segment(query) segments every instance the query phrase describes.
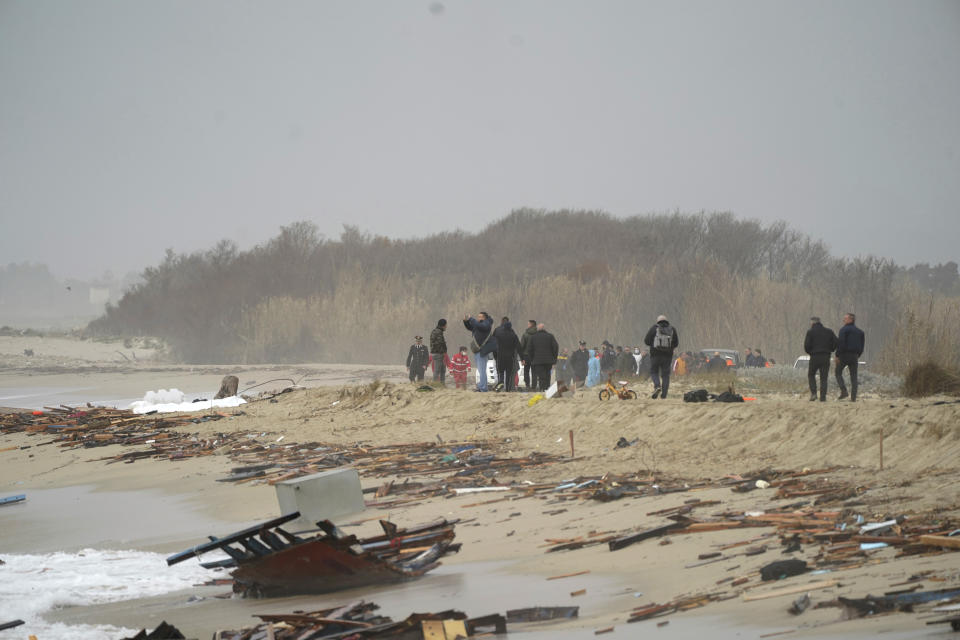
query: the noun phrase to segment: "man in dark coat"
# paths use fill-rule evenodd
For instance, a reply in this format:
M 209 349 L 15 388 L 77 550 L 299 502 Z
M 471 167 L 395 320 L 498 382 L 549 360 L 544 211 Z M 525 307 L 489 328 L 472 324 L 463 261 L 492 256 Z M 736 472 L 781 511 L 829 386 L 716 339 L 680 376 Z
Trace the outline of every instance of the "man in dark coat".
M 811 317 L 811 328 L 807 331 L 804 342 L 804 350 L 810 356 L 808 368 L 808 379 L 810 391 L 810 401 L 817 401 L 817 388 L 816 377 L 819 373 L 820 383 L 820 389 L 819 398 L 822 403 L 826 400 L 830 358 L 831 354 L 837 349 L 837 337 L 832 330 L 823 326 L 819 317 Z
M 414 380 L 423 381 L 424 377 L 424 373 L 429 363 L 429 353 L 425 344 L 424 346 L 422 336 L 415 336 L 415 342 L 410 348 L 406 362 L 406 366 L 409 372 L 409 379 L 412 383 Z
M 496 361 L 499 378 L 505 391 L 516 391 L 515 381 L 517 368 L 517 359 L 520 346 L 520 340 L 513 329 L 508 317 L 503 317 L 500 326 L 495 329 L 493 335 L 497 343 Z
M 473 341 L 478 349 L 475 353 L 475 364 L 478 377 L 477 391 L 484 392 L 488 391 L 487 368 L 487 361 L 491 355 L 497 352 L 496 338 L 492 335 L 493 325 L 492 319 L 486 312 L 480 311 L 476 319 L 466 314 L 463 320 L 465 328 L 471 332 Z
M 569 358 L 569 365 L 575 385 L 582 387 L 585 383 L 588 371 L 589 353 L 585 341 L 580 340 L 578 349 L 573 352 Z
M 447 350 L 444 333 L 447 325 L 446 319 L 440 319 L 430 335 L 430 351 L 433 361 L 433 380 L 444 385 L 445 381 Z
M 602 351 L 600 361 L 601 374 L 605 378 L 614 372 L 616 365 L 616 354 L 612 345 L 608 342 L 604 341 L 601 346 Z
M 727 369 L 727 360 L 721 356 L 719 352 L 715 352 L 707 363 L 706 370 L 709 373 L 724 373 Z
M 550 385 L 550 370 L 557 361 L 559 350 L 558 342 L 553 335 L 545 330 L 544 323 L 539 323 L 536 332 L 530 338 L 528 342 L 528 356 L 533 368 L 533 383 L 535 388 L 540 391 L 546 391 Z
M 851 387 L 849 396 L 851 402 L 856 401 L 858 388 L 858 369 L 859 359 L 865 348 L 865 333 L 855 325 L 855 313 L 846 313 L 844 317 L 844 326 L 839 330 L 836 350 L 835 373 L 840 392 L 838 399 L 842 400 L 848 396 L 846 387 L 843 378 L 843 369 L 849 367 Z
M 519 356 L 523 365 L 523 371 L 525 387 L 528 392 L 531 388 L 531 378 L 532 366 L 527 356 L 529 345 L 529 340 L 532 335 L 536 333 L 537 329 L 537 324 L 535 320 L 528 320 L 528 326 L 520 340 Z
M 628 348 L 624 349 L 619 346 L 617 348 L 617 358 L 615 370 L 616 374 L 621 377 L 634 375 L 635 361 L 632 354 Z
M 654 390 L 652 398 L 666 399 L 668 393 L 671 369 L 674 349 L 678 347 L 679 343 L 678 333 L 675 327 L 671 326 L 665 315 L 659 315 L 655 324 L 648 331 L 643 342 L 650 347 L 650 369 Z

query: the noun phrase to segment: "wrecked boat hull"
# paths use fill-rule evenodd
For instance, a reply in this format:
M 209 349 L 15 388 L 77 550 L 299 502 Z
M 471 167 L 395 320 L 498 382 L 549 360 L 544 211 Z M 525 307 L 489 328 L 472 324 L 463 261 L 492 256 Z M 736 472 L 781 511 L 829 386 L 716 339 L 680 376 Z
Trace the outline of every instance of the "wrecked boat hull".
M 202 564 L 209 568 L 231 567 L 234 592 L 247 596 L 257 597 L 329 592 L 374 584 L 393 583 L 417 578 L 437 566 L 444 555 L 458 551 L 460 545 L 453 542 L 455 521 L 444 520 L 402 529 L 387 521 L 380 521 L 385 534 L 360 540 L 355 535 L 346 535 L 329 521 L 317 522 L 321 533 L 308 539 L 284 531 L 279 525 L 298 517 L 300 513 L 293 513 L 220 538 L 211 536 L 211 541 L 166 558 L 168 566 L 216 549 L 226 552 L 231 559 Z

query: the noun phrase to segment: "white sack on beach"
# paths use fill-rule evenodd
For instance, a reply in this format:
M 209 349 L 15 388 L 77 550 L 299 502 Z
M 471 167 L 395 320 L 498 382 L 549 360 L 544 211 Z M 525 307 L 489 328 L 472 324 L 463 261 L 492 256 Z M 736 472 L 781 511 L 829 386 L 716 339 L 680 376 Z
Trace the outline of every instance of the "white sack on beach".
M 202 411 L 217 408 L 236 407 L 246 402 L 243 398 L 236 396 L 213 400 L 206 400 L 195 402 L 184 402 L 184 393 L 176 389 L 166 390 L 162 389 L 156 392 L 150 391 L 146 393 L 143 400 L 132 402 L 129 408 L 134 414 L 142 414 L 154 411 L 158 413 Z

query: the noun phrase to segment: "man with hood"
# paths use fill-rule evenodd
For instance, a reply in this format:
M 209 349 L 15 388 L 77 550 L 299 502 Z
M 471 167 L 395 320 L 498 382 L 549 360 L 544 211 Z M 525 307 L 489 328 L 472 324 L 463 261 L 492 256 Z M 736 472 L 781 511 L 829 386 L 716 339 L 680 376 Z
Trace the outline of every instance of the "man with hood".
M 480 392 L 488 392 L 487 373 L 487 361 L 492 353 L 497 352 L 497 344 L 496 339 L 493 335 L 493 321 L 486 312 L 482 311 L 477 314 L 477 319 L 465 314 L 463 321 L 465 328 L 472 333 L 471 349 L 475 355 L 475 364 L 479 378 L 476 390 Z
M 660 315 L 645 336 L 644 343 L 650 347 L 650 368 L 651 376 L 654 386 L 654 391 L 651 397 L 665 399 L 668 393 L 673 353 L 679 344 L 678 332 L 668 321 L 665 315 Z
M 520 340 L 519 356 L 523 365 L 523 371 L 525 387 L 528 392 L 531 388 L 531 378 L 532 366 L 529 361 L 528 355 L 529 341 L 530 337 L 537 332 L 537 324 L 535 320 L 528 320 L 528 326 Z
M 813 401 L 817 400 L 817 386 L 816 377 L 819 373 L 820 381 L 819 401 L 826 402 L 830 357 L 838 346 L 838 340 L 832 329 L 827 328 L 822 325 L 819 317 L 810 317 L 811 326 L 806 334 L 804 342 L 804 350 L 810 357 L 808 367 L 808 381 L 811 394 L 809 400 Z
M 550 386 L 551 368 L 556 364 L 559 353 L 559 346 L 555 337 L 545 330 L 544 324 L 537 324 L 537 331 L 530 338 L 528 344 L 528 356 L 533 368 L 533 383 L 536 389 L 542 392 L 547 390 Z
M 513 329 L 509 317 L 502 317 L 501 325 L 494 330 L 493 336 L 497 344 L 496 358 L 498 375 L 505 391 L 516 391 L 515 381 L 516 377 L 518 352 L 520 348 L 520 340 Z
M 447 324 L 446 319 L 441 318 L 430 334 L 430 351 L 433 363 L 433 380 L 444 385 L 446 371 L 447 349 L 444 334 Z

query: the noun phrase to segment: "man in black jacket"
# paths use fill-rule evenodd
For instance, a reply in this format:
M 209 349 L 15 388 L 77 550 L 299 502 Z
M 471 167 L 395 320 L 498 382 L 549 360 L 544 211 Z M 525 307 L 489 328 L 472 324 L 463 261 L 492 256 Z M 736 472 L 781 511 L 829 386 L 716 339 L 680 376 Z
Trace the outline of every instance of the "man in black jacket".
M 865 347 L 865 333 L 855 325 L 855 313 L 846 313 L 844 317 L 844 326 L 838 331 L 835 366 L 835 373 L 840 392 L 839 399 L 841 400 L 847 397 L 847 390 L 843 378 L 843 368 L 849 368 L 851 386 L 849 398 L 851 402 L 856 401 L 858 388 L 858 364 Z
M 493 335 L 497 343 L 496 361 L 497 363 L 498 377 L 505 391 L 516 391 L 515 379 L 517 368 L 517 356 L 520 345 L 520 340 L 513 329 L 508 317 L 503 317 L 500 326 L 495 329 Z
M 819 372 L 820 384 L 819 400 L 823 403 L 826 399 L 830 359 L 830 355 L 837 349 L 837 337 L 832 330 L 823 326 L 819 317 L 811 317 L 811 328 L 807 331 L 804 342 L 804 350 L 810 356 L 808 368 L 808 379 L 810 391 L 810 401 L 817 401 L 817 388 L 816 377 Z
M 528 361 L 532 364 L 533 382 L 535 388 L 540 391 L 546 391 L 550 385 L 551 374 L 550 370 L 557 361 L 559 350 L 558 342 L 553 335 L 545 330 L 544 324 L 540 323 L 537 327 L 537 331 L 530 338 L 528 342 Z
M 578 349 L 573 352 L 569 358 L 569 367 L 571 371 L 574 383 L 577 386 L 582 387 L 585 383 L 588 371 L 589 351 L 587 350 L 585 341 L 580 340 Z
M 519 357 L 523 364 L 523 370 L 525 389 L 529 391 L 531 388 L 531 378 L 532 366 L 528 358 L 529 340 L 532 335 L 536 333 L 537 329 L 537 324 L 535 320 L 528 320 L 528 326 L 520 340 Z
M 671 326 L 665 315 L 659 315 L 656 324 L 650 328 L 645 336 L 644 343 L 650 347 L 650 365 L 651 377 L 655 388 L 651 398 L 665 399 L 668 393 L 674 349 L 679 345 L 678 333 L 675 327 Z
M 409 378 L 412 383 L 414 380 L 423 381 L 425 370 L 429 362 L 429 354 L 426 346 L 422 341 L 422 336 L 415 336 L 415 342 L 410 348 L 406 362 L 406 366 L 409 372 Z

